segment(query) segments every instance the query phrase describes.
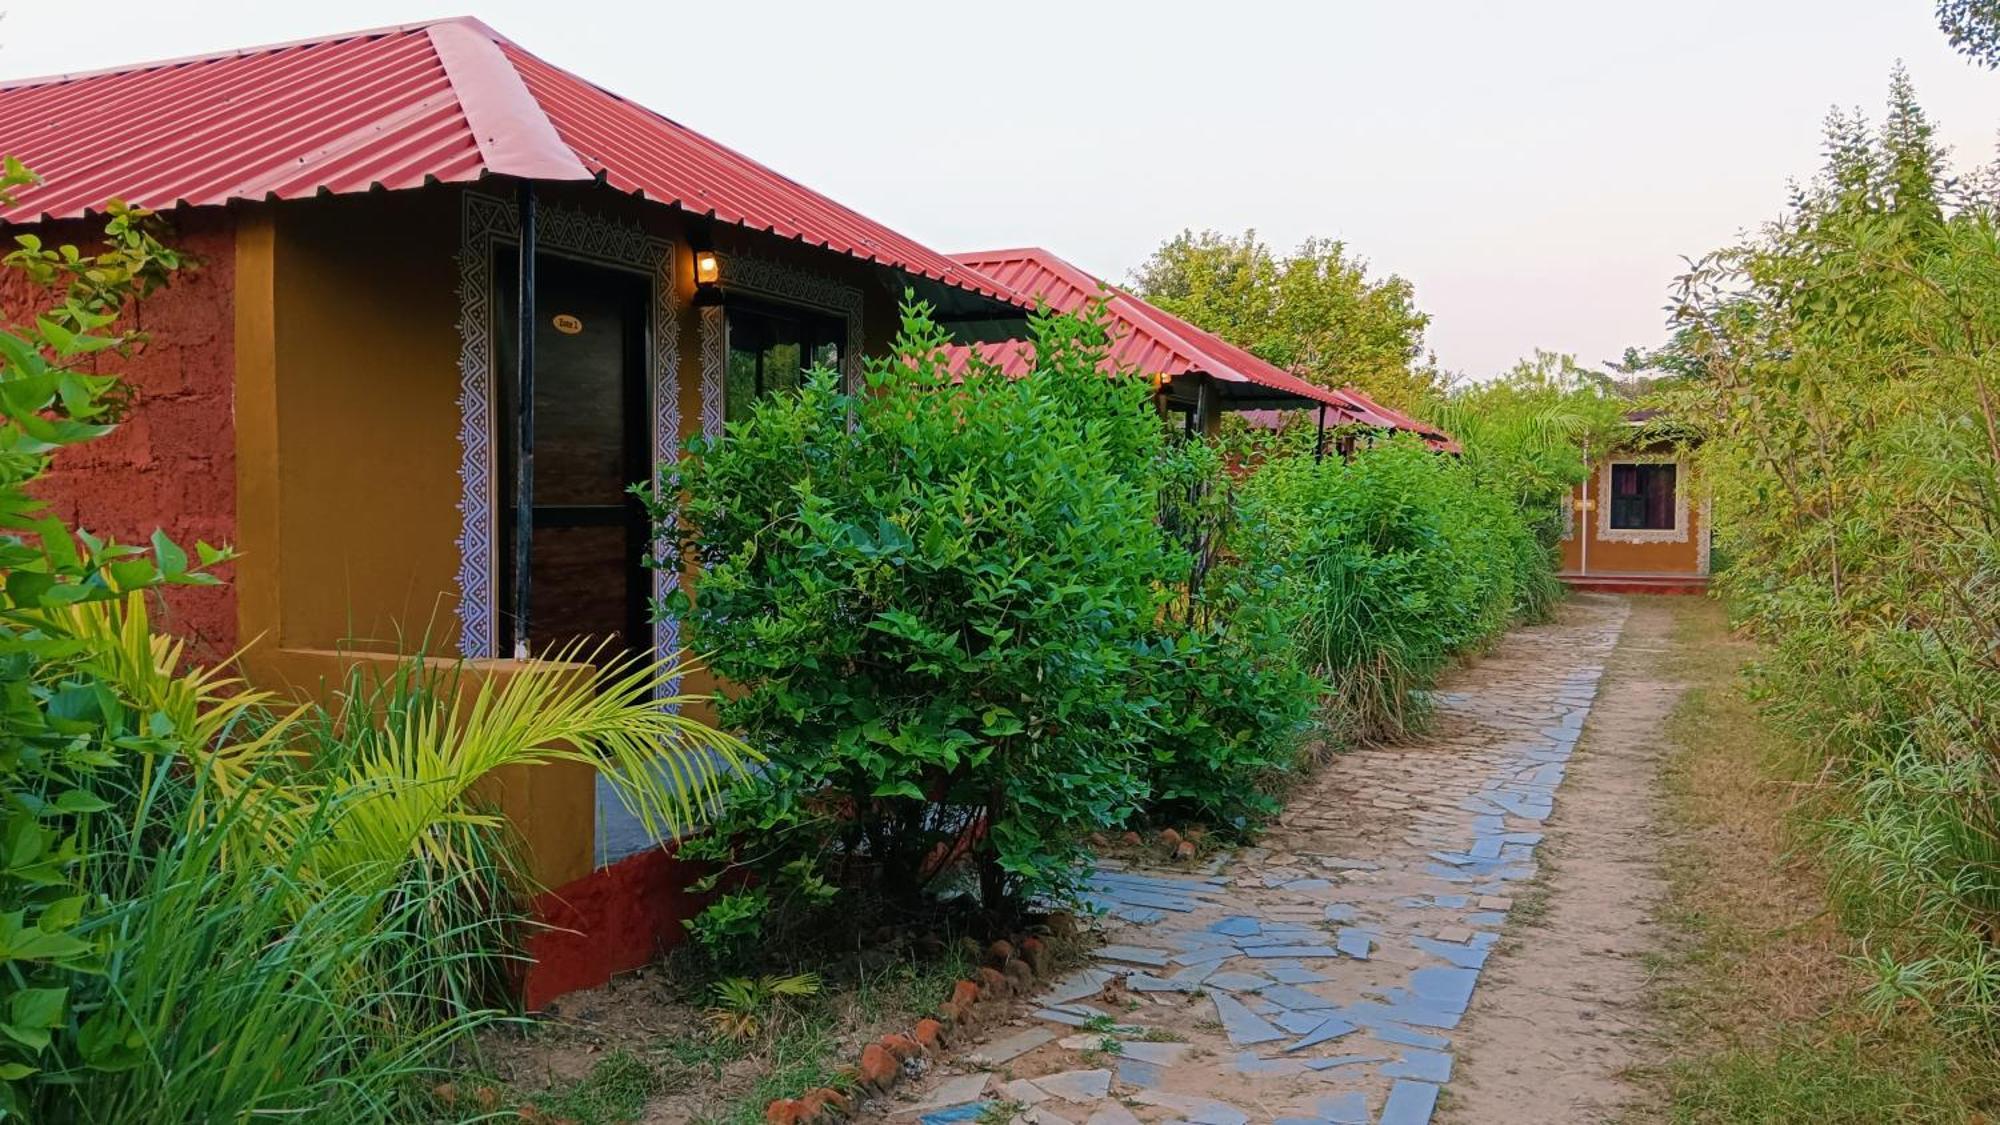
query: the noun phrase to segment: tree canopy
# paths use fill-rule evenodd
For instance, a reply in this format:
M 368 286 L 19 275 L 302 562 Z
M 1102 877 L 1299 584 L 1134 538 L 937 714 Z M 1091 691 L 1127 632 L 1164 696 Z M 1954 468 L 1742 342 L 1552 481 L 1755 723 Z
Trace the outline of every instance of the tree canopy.
M 1989 69 L 2000 66 L 2000 0 L 1938 0 L 1935 8 L 1937 20 L 1953 48 Z
M 1164 242 L 1132 275 L 1131 286 L 1148 301 L 1317 384 L 1332 387 L 1353 384 L 1395 406 L 1413 406 L 1441 382 L 1423 340 L 1430 317 L 1416 307 L 1413 285 L 1397 275 L 1371 281 L 1365 260 L 1349 255 L 1344 242 L 1309 237 L 1291 255 L 1279 255 L 1251 229 L 1239 237 L 1185 230 Z

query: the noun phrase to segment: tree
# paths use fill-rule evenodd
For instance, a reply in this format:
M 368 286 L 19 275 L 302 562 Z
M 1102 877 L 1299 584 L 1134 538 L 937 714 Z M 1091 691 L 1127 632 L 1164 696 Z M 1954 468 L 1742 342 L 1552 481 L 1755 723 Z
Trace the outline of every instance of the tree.
M 1808 755 L 1824 837 L 1874 979 L 1867 999 L 1882 1012 L 1901 1007 L 1976 1035 L 1988 1054 L 2000 1036 L 2000 1004 L 1992 984 L 2000 970 L 2000 722 L 2000 586 L 1994 580 L 2000 549 L 2000 425 L 1992 357 L 2000 347 L 2000 221 L 1990 197 L 1944 178 L 1944 155 L 1900 72 L 1882 126 L 1839 116 L 1829 126 L 1826 169 L 1797 192 L 1787 214 L 1742 243 L 1701 258 L 1678 284 L 1675 343 L 1700 371 L 1669 399 L 1705 436 L 1698 456 L 1714 497 L 1717 551 L 1729 560 L 1720 581 L 1736 620 L 1762 643 L 1754 684 L 1767 713 Z
M 1309 237 L 1291 256 L 1279 256 L 1251 230 L 1238 237 L 1186 230 L 1163 243 L 1131 277 L 1133 288 L 1150 302 L 1317 384 L 1330 387 L 1352 384 L 1395 405 L 1411 406 L 1437 389 L 1440 379 L 1422 341 L 1430 317 L 1416 307 L 1413 285 L 1396 275 L 1371 281 L 1365 260 L 1349 256 L 1344 242 Z
M 1938 0 L 1935 10 L 1938 22 L 1953 48 L 1989 69 L 2000 67 L 2000 3 L 1995 0 Z
M 1588 449 L 1604 450 L 1622 436 L 1630 403 L 1613 377 L 1583 368 L 1569 355 L 1539 350 L 1496 380 L 1457 386 L 1428 416 L 1455 436 L 1463 448 L 1461 463 L 1484 488 L 1508 495 L 1546 546 L 1553 547 L 1560 532 L 1562 499 L 1586 476 Z

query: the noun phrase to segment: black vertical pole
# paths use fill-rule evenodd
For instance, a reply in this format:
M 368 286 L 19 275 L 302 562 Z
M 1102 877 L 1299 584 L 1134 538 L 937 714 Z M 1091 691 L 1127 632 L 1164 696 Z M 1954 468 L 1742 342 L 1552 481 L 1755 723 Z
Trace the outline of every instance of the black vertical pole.
M 1326 416 L 1326 404 L 1322 403 L 1318 408 L 1317 433 L 1315 447 L 1315 462 L 1323 461 L 1325 440 Z
M 530 559 L 533 530 L 534 426 L 534 359 L 537 321 L 535 267 L 537 241 L 535 196 L 532 181 L 522 181 L 518 190 L 519 255 L 517 272 L 519 285 L 517 305 L 515 456 L 516 476 L 513 583 L 514 658 L 525 659 L 529 656 L 530 585 L 531 581 Z

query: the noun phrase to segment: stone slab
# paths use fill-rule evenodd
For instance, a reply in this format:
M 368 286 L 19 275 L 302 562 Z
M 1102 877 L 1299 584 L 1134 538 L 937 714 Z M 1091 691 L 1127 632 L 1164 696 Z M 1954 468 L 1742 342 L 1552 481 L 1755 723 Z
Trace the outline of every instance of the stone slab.
M 1100 961 L 1113 961 L 1155 967 L 1164 967 L 1169 963 L 1170 955 L 1165 951 L 1135 946 L 1114 944 L 1100 947 L 1092 952 L 1093 957 Z
M 1435 1109 L 1440 1087 L 1429 1083 L 1402 1078 L 1393 1085 L 1379 1120 L 1379 1125 L 1428 1125 Z
M 1112 1076 L 1110 1069 L 1095 1069 L 1067 1071 L 1032 1079 L 1036 1085 L 1052 1096 L 1078 1104 L 1087 1104 L 1104 1099 L 1109 1093 Z
M 1244 1046 L 1286 1038 L 1286 1034 L 1250 1010 L 1243 1004 L 1227 993 L 1215 992 L 1210 994 L 1219 1018 L 1232 1044 Z
M 1002 1065 L 1055 1039 L 1056 1035 L 1045 1027 L 1031 1027 L 980 1046 L 969 1053 L 968 1058 L 974 1065 L 991 1066 Z
M 1453 1058 L 1450 1054 L 1438 1051 L 1413 1049 L 1405 1052 L 1400 1060 L 1382 1068 L 1381 1073 L 1385 1076 L 1393 1078 L 1406 1078 L 1441 1084 L 1448 1081 L 1452 1073 Z

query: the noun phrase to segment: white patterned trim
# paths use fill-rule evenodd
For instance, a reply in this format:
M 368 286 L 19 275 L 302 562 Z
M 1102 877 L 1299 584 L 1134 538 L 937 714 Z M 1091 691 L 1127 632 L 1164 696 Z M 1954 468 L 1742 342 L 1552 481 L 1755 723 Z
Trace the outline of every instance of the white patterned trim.
M 720 436 L 723 431 L 725 418 L 726 316 L 724 308 L 717 304 L 700 308 L 699 343 L 702 416 L 702 436 L 713 439 Z
M 1634 543 L 1688 542 L 1689 537 L 1689 512 L 1688 495 L 1691 485 L 1686 464 L 1677 456 L 1670 454 L 1631 454 L 1605 460 L 1599 474 L 1597 538 L 1600 542 Z M 1668 529 L 1615 529 L 1611 527 L 1613 465 L 1621 464 L 1674 464 L 1677 468 L 1675 483 L 1675 527 Z
M 724 250 L 720 261 L 721 283 L 724 293 L 742 293 L 780 303 L 803 306 L 843 317 L 847 339 L 841 355 L 841 375 L 849 391 L 859 388 L 862 376 L 863 296 L 860 289 L 817 274 L 751 254 Z M 708 389 L 713 381 L 717 414 L 715 434 L 719 434 L 726 404 L 722 402 L 724 368 L 726 364 L 726 331 L 720 308 L 712 323 L 705 314 L 701 344 L 704 397 L 704 430 L 707 434 Z
M 1568 493 L 1564 494 L 1561 501 L 1561 530 L 1560 539 L 1564 542 L 1572 541 L 1576 534 L 1576 498 L 1574 489 Z
M 518 242 L 518 213 L 511 200 L 469 191 L 463 197 L 459 277 L 461 500 L 459 591 L 460 654 L 468 659 L 499 656 L 497 589 L 497 443 L 501 424 L 497 418 L 492 340 L 494 313 L 492 262 L 494 246 Z M 679 451 L 679 326 L 674 279 L 674 244 L 630 223 L 542 203 L 537 212 L 537 244 L 544 251 L 646 273 L 652 280 L 652 315 L 648 330 L 653 458 L 658 463 L 673 462 Z M 655 626 L 654 646 L 662 656 L 678 649 L 678 622 L 664 616 Z M 667 567 L 654 570 L 654 597 L 663 598 L 678 586 L 679 575 Z
M 1713 498 L 1705 495 L 1699 510 L 1700 529 L 1697 539 L 1697 574 L 1705 577 L 1711 574 L 1713 510 Z

